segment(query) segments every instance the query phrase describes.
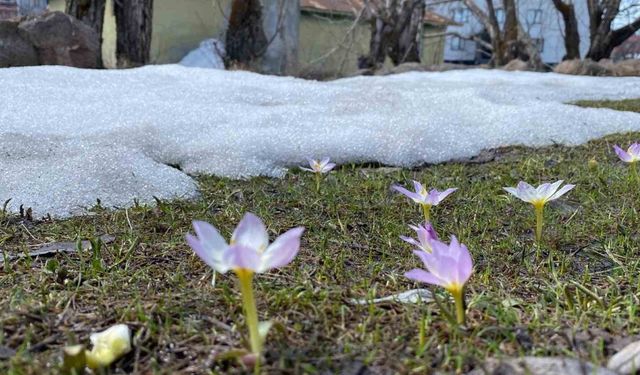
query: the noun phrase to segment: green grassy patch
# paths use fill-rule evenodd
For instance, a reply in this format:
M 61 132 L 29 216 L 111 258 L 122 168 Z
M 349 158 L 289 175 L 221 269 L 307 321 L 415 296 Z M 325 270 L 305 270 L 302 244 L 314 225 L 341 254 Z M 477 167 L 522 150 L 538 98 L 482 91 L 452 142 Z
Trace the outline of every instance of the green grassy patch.
M 604 108 L 608 108 L 616 110 L 625 111 L 640 112 L 640 99 L 628 99 L 626 100 L 614 100 L 592 101 L 579 101 L 575 103 L 580 106 L 587 107 Z
M 363 366 L 382 373 L 428 373 L 436 370 L 467 371 L 491 356 L 549 355 L 572 356 L 602 364 L 624 342 L 636 338 L 640 330 L 638 307 L 640 295 L 640 191 L 612 150 L 613 143 L 625 145 L 640 138 L 638 133 L 610 137 L 573 148 L 557 146 L 541 149 L 509 148 L 492 151 L 492 161 L 484 163 L 451 163 L 407 169 L 344 165 L 329 176 L 316 194 L 313 175 L 293 170 L 283 179 L 254 178 L 244 182 L 212 177 L 200 178 L 201 199 L 189 202 L 162 202 L 156 207 L 141 206 L 115 211 L 96 209 L 93 215 L 66 220 L 36 222 L 14 217 L 0 219 L 0 247 L 7 256 L 27 252 L 38 244 L 96 238 L 104 234 L 116 236 L 114 241 L 92 250 L 31 259 L 14 260 L 0 266 L 0 348 L 17 350 L 11 359 L 0 359 L 0 373 L 21 374 L 56 373 L 62 346 L 87 342 L 90 333 L 116 323 L 126 323 L 135 331 L 134 350 L 115 365 L 127 372 L 163 374 L 188 373 L 243 373 L 236 363 L 213 361 L 214 354 L 241 346 L 243 324 L 238 287 L 232 274 L 218 275 L 215 287 L 211 286 L 211 272 L 183 241 L 193 219 L 207 220 L 219 228 L 226 239 L 246 211 L 254 212 L 266 222 L 272 237 L 296 225 L 307 227 L 299 257 L 286 268 L 256 277 L 256 293 L 260 317 L 277 321 L 282 326 L 271 333 L 266 345 L 265 373 L 357 373 Z M 471 251 L 476 267 L 467 289 L 468 319 L 466 330 L 452 329 L 434 304 L 403 305 L 395 304 L 355 306 L 349 303 L 350 298 L 380 297 L 422 286 L 403 278 L 403 273 L 420 264 L 400 235 L 414 235 L 407 225 L 419 223 L 422 216 L 417 206 L 389 189 L 394 182 L 409 185 L 413 178 L 435 188 L 461 188 L 431 212 L 435 227 L 443 238 L 455 234 Z M 578 187 L 546 209 L 544 248 L 536 255 L 533 236 L 534 217 L 532 207 L 507 195 L 502 188 L 524 180 L 535 184 L 561 178 Z M 419 345 L 419 324 L 426 325 L 426 341 Z

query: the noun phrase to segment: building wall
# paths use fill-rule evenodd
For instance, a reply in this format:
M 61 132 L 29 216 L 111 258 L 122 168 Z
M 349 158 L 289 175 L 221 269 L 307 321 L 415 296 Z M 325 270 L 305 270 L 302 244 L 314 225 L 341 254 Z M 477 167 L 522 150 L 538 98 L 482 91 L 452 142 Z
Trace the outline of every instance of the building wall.
M 16 0 L 0 0 L 0 20 L 6 19 L 10 19 L 18 16 L 18 9 L 17 5 Z
M 446 38 L 444 35 L 447 30 L 447 26 L 431 26 L 425 25 L 422 47 L 422 63 L 426 65 L 435 65 L 442 64 L 444 61 L 445 42 Z
M 41 14 L 45 12 L 47 8 L 47 0 L 17 0 L 19 16 L 23 16 L 36 15 Z
M 544 40 L 541 55 L 543 62 L 553 64 L 560 62 L 565 54 L 564 39 L 564 23 L 560 14 L 550 0 L 521 0 L 517 1 L 519 19 L 523 26 L 528 32 L 531 38 Z M 476 59 L 476 43 L 468 40 L 464 41 L 460 44 L 458 38 L 454 36 L 448 36 L 445 45 L 444 57 L 445 61 L 472 62 Z M 588 14 L 585 1 L 574 2 L 578 19 L 579 31 L 581 38 L 580 48 L 582 56 L 586 55 L 589 45 Z M 483 27 L 467 8 L 468 19 L 453 19 L 464 24 L 460 26 L 450 26 L 449 31 L 464 35 L 473 35 L 483 31 Z M 466 8 L 461 1 L 455 1 L 434 6 L 433 10 L 450 18 L 455 18 L 457 10 Z M 530 22 L 534 10 L 540 10 L 540 23 Z M 502 0 L 493 0 L 497 10 L 501 6 Z M 476 1 L 479 6 L 486 10 L 485 1 Z
M 323 15 L 316 13 L 303 12 L 300 19 L 299 59 L 301 72 L 316 72 L 320 75 L 337 76 L 357 70 L 357 63 L 358 57 L 368 52 L 370 31 L 368 25 L 358 24 L 350 31 L 354 21 L 353 18 Z

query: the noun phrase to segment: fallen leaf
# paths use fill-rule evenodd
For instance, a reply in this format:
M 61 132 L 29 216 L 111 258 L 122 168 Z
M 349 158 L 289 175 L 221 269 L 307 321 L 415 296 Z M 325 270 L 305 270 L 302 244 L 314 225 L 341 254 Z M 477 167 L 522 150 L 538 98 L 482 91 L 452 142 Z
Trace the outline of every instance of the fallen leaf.
M 413 289 L 411 290 L 385 297 L 373 299 L 352 299 L 348 301 L 352 304 L 359 305 L 377 304 L 390 302 L 410 304 L 414 304 L 422 302 L 432 302 L 433 300 L 431 292 L 427 289 Z
M 630 374 L 634 374 L 640 370 L 640 341 L 636 341 L 628 345 L 611 357 L 606 367 L 621 374 L 627 375 Z
M 594 365 L 588 362 L 585 362 L 571 358 L 561 357 L 524 357 L 520 358 L 509 358 L 501 360 L 493 359 L 489 359 L 483 364 L 466 375 L 496 375 L 500 374 L 519 375 L 560 375 L 577 374 L 600 375 L 618 375 L 617 373 L 605 368 Z
M 39 246 L 34 250 L 30 251 L 28 255 L 21 253 L 13 255 L 9 255 L 6 257 L 0 257 L 0 264 L 2 264 L 5 260 L 10 261 L 24 258 L 28 256 L 32 258 L 43 256 L 49 256 L 61 253 L 72 253 L 77 251 L 77 242 L 56 242 Z M 103 243 L 107 244 L 114 241 L 115 237 L 111 235 L 103 235 L 99 237 Z M 91 243 L 87 240 L 81 241 L 81 246 L 83 250 L 87 250 L 91 248 Z

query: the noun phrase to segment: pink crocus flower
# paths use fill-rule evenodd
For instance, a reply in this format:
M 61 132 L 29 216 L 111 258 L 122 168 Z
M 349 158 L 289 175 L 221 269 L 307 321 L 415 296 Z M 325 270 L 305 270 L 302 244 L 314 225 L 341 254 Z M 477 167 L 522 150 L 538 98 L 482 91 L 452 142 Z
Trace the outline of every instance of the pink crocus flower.
M 301 238 L 304 228 L 300 227 L 289 230 L 277 238 L 270 245 L 265 225 L 258 217 L 251 213 L 246 213 L 234 231 L 228 245 L 215 227 L 203 221 L 194 221 L 193 226 L 197 236 L 187 234 L 186 239 L 189 245 L 203 261 L 217 272 L 224 273 L 230 270 L 234 271 L 238 278 L 242 295 L 244 311 L 249 332 L 251 351 L 256 360 L 255 365 L 259 373 L 260 355 L 271 322 L 259 322 L 252 284 L 254 274 L 285 266 L 293 260 L 299 251 Z
M 621 160 L 625 162 L 630 164 L 630 168 L 631 176 L 637 183 L 640 183 L 640 177 L 638 176 L 638 172 L 636 168 L 636 164 L 640 161 L 640 144 L 636 142 L 628 147 L 627 152 L 616 145 L 614 147 L 616 153 Z
M 422 260 L 426 269 L 415 268 L 404 275 L 412 280 L 443 287 L 453 296 L 455 301 L 457 322 L 464 325 L 465 316 L 464 305 L 464 287 L 472 273 L 473 263 L 470 253 L 466 246 L 460 243 L 455 236 L 452 235 L 450 245 L 435 239 L 431 239 L 428 241 L 431 248 L 431 253 L 419 250 L 413 252 Z
M 435 230 L 431 224 L 426 222 L 419 226 L 409 225 L 409 227 L 415 231 L 417 235 L 417 240 L 413 238 L 405 236 L 399 236 L 402 240 L 414 246 L 418 249 L 426 252 L 431 253 L 431 246 L 429 241 L 433 239 L 438 240 L 438 236 Z
M 521 180 L 516 187 L 506 187 L 503 189 L 521 200 L 532 204 L 535 210 L 537 223 L 536 228 L 536 239 L 539 244 L 541 240 L 543 221 L 543 210 L 546 203 L 559 198 L 574 188 L 576 185 L 568 184 L 560 188 L 564 181 L 560 180 L 553 183 L 544 183 L 536 188 Z
M 634 163 L 640 161 L 640 144 L 636 142 L 630 146 L 626 151 L 621 148 L 617 145 L 614 145 L 614 149 L 619 158 L 623 161 L 627 163 Z
M 307 159 L 309 163 L 310 168 L 300 167 L 300 169 L 316 173 L 320 173 L 322 174 L 327 173 L 333 169 L 336 165 L 335 163 L 331 163 L 329 157 L 326 157 L 321 160 L 317 160 L 309 158 Z
M 322 175 L 332 170 L 336 165 L 335 163 L 330 163 L 330 157 L 326 157 L 319 161 L 314 159 L 308 158 L 310 168 L 300 167 L 300 169 L 307 171 L 314 172 L 316 177 L 315 176 L 316 182 L 316 191 L 319 192 L 320 190 L 320 186 L 322 179 Z
M 435 189 L 429 190 L 419 182 L 414 180 L 413 183 L 415 192 L 410 191 L 402 186 L 394 185 L 393 188 L 394 189 L 422 206 L 424 214 L 425 221 L 430 222 L 430 211 L 431 207 L 437 205 L 441 202 L 448 196 L 459 189 L 456 188 L 450 188 L 441 192 Z
M 229 270 L 237 271 L 242 270 L 258 273 L 266 272 L 271 269 L 285 266 L 293 260 L 299 250 L 300 244 L 300 238 L 304 230 L 303 227 L 294 228 L 279 236 L 273 243 L 269 244 L 268 235 L 265 225 L 258 217 L 251 213 L 246 213 L 234 231 L 229 245 L 214 226 L 202 221 L 194 221 L 193 226 L 197 236 L 187 234 L 186 238 L 189 245 L 204 262 L 218 272 L 225 273 Z

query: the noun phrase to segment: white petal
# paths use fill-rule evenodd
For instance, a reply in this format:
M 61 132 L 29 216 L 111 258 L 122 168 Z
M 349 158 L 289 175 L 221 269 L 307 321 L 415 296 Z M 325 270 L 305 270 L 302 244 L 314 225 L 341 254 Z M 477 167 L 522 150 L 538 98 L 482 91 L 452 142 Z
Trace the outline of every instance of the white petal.
M 268 245 L 268 234 L 265 226 L 261 219 L 251 213 L 246 213 L 234 231 L 231 240 L 231 245 L 236 244 L 253 249 L 260 252 L 264 251 Z

